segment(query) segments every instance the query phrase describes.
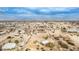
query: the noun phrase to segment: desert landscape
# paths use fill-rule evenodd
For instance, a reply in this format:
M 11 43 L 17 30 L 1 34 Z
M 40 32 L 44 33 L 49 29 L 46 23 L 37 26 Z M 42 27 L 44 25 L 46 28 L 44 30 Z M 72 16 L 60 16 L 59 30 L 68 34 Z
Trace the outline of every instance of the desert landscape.
M 65 21 L 61 22 L 57 22 L 53 21 L 51 22 L 47 21 L 39 22 L 40 21 L 36 22 L 18 21 L 1 21 L 0 24 L 0 51 L 78 51 L 79 49 L 79 22 L 63 22 Z

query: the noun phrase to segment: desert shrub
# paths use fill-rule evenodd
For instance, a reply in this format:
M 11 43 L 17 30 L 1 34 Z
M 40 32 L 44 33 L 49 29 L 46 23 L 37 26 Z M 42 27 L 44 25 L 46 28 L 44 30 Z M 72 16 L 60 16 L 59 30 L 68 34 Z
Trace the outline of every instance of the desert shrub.
M 45 50 L 42 46 L 41 49 L 42 51 L 46 51 Z
M 66 32 L 67 31 L 65 27 L 62 27 L 61 30 L 62 32 Z
M 79 32 L 78 31 L 77 36 L 79 36 Z
M 20 42 L 17 40 L 15 40 L 15 43 L 18 44 Z
M 50 48 L 50 51 L 54 50 Z
M 7 39 L 11 39 L 13 37 L 9 36 L 8 35 Z
M 64 48 L 68 49 L 68 45 L 62 42 L 63 41 L 58 41 L 58 44 L 63 48 Z
M 29 51 L 31 49 L 27 48 L 26 49 L 25 51 Z
M 53 48 L 54 46 L 55 45 L 51 42 L 50 41 L 47 45 L 46 43 L 46 47 L 48 47 Z
M 35 48 L 38 50 L 39 50 L 39 47 Z
M 0 45 L 0 51 L 2 51 L 2 47 Z
M 36 44 L 38 41 L 36 40 L 32 43 Z
M 11 40 L 9 40 L 9 43 L 11 43 Z
M 75 45 L 71 40 L 67 40 L 67 43 L 74 46 Z
M 45 39 L 48 39 L 48 35 L 42 37 Z
M 57 40 L 59 40 L 59 37 L 53 37 Z

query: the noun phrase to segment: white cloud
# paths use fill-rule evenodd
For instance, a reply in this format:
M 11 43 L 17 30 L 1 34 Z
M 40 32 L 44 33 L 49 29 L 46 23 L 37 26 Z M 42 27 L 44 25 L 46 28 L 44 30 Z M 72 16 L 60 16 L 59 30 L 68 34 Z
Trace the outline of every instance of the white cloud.
M 55 7 L 53 8 L 48 8 L 49 10 L 54 11 L 69 11 L 75 8 L 71 8 L 63 7 Z
M 52 11 L 53 12 L 57 12 L 68 11 L 72 11 L 70 10 L 75 9 L 73 8 L 61 7 L 57 7 L 51 8 L 53 7 L 49 7 L 47 8 L 31 8 L 31 10 L 37 10 L 41 12 L 45 12 L 48 13 Z
M 48 13 L 52 11 L 49 9 L 40 9 L 39 12 L 41 12 Z
M 24 13 L 28 15 L 33 15 L 37 14 L 36 11 L 37 11 L 42 14 L 42 13 L 46 13 L 47 14 L 53 12 L 59 12 L 68 11 L 72 11 L 74 8 L 61 7 L 41 7 L 43 8 L 37 7 L 27 7 L 29 8 L 26 7 L 24 8 L 12 8 L 14 9 L 6 8 L 0 8 L 0 12 L 4 12 L 6 13 L 7 11 L 8 14 L 8 11 L 15 12 L 18 14 L 19 13 L 23 13 L 24 15 Z M 6 12 L 5 12 L 5 11 L 6 11 Z

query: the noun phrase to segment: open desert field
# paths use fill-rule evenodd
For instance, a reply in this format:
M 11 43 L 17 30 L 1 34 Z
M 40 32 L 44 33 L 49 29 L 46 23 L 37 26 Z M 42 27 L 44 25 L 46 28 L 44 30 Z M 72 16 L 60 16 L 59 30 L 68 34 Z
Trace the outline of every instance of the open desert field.
M 46 21 L 42 22 L 34 22 L 18 21 L 13 21 L 15 22 L 7 21 L 4 21 L 0 22 L 0 51 L 78 51 L 79 49 L 79 22 L 52 22 L 54 21 L 50 22 Z

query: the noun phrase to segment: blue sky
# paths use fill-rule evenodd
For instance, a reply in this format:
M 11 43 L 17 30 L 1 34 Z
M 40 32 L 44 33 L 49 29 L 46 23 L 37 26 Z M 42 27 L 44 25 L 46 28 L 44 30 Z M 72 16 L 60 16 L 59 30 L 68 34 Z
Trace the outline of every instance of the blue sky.
M 51 20 L 58 19 L 56 20 L 60 19 L 61 21 L 61 19 L 66 20 L 78 20 L 79 18 L 79 8 L 77 7 L 0 7 L 0 18 L 1 20 L 5 19 L 3 20 L 7 19 L 11 19 L 9 20 L 14 19 L 19 19 L 23 20 L 21 19 L 33 18 L 31 19 L 36 18 L 40 18 L 43 19 L 41 18 L 46 19 L 53 19 Z

